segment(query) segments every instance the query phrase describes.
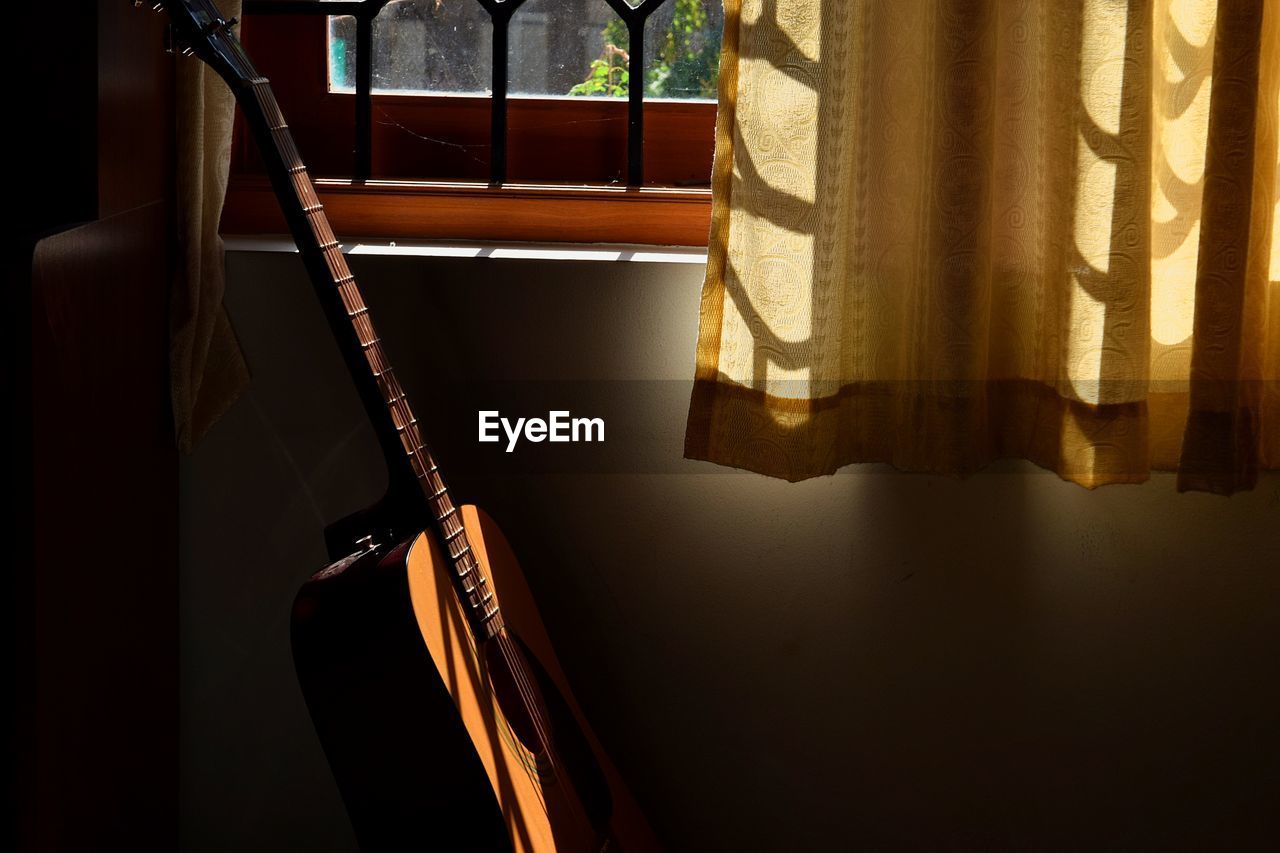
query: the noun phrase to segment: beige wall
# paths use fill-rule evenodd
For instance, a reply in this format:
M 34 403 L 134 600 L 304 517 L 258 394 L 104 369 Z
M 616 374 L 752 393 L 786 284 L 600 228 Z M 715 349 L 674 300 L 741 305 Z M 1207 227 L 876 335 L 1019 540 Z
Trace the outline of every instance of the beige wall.
M 661 831 L 678 850 L 1240 848 L 1261 832 L 1280 833 L 1280 684 L 1280 476 L 1232 498 L 1176 494 L 1171 477 L 1088 492 L 1029 466 L 1010 462 L 963 482 L 866 466 L 794 485 L 680 459 L 701 273 L 699 266 L 631 263 L 354 257 L 388 346 L 461 496 L 489 507 L 516 543 L 580 697 Z M 293 678 L 287 640 L 288 606 L 297 584 L 324 561 L 321 527 L 377 495 L 379 457 L 294 255 L 232 253 L 228 304 L 255 374 L 252 388 L 185 466 L 183 480 L 183 824 L 185 849 L 352 849 L 353 842 Z M 475 441 L 475 409 L 481 399 L 503 400 L 514 415 L 540 414 L 551 406 L 607 416 L 606 446 L 522 446 L 513 455 Z

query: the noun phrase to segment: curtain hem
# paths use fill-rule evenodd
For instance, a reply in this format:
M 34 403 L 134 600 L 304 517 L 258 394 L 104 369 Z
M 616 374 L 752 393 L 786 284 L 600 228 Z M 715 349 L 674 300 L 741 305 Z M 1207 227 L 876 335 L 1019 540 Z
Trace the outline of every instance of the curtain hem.
M 883 462 L 905 471 L 966 477 L 1003 458 L 1024 458 L 1088 489 L 1110 484 L 1146 482 L 1152 470 L 1177 471 L 1189 395 L 1183 392 L 1153 393 L 1143 402 L 1094 405 L 1062 397 L 1053 387 L 1031 380 L 993 380 L 955 385 L 900 382 L 869 382 L 845 384 L 836 395 L 813 399 L 780 398 L 721 379 L 694 381 L 684 457 L 748 470 L 793 482 L 834 473 L 848 464 Z

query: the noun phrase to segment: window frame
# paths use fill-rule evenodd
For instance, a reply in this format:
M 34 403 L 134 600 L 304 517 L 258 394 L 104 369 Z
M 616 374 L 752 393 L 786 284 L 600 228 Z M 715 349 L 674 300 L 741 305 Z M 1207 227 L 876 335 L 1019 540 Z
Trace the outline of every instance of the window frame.
M 508 182 L 494 186 L 487 181 L 491 102 L 487 96 L 374 93 L 371 129 L 371 180 L 353 180 L 353 144 L 356 132 L 356 94 L 329 90 L 328 23 L 322 15 L 248 15 L 241 36 L 259 71 L 270 79 L 337 233 L 351 236 L 447 239 L 642 243 L 705 246 L 710 222 L 710 185 L 716 105 L 712 102 L 645 100 L 644 187 L 626 187 L 628 104 L 622 99 L 508 96 Z M 238 121 L 233 148 L 232 175 L 221 230 L 234 234 L 279 233 L 285 228 L 244 124 Z M 425 162 L 433 173 L 423 177 Z

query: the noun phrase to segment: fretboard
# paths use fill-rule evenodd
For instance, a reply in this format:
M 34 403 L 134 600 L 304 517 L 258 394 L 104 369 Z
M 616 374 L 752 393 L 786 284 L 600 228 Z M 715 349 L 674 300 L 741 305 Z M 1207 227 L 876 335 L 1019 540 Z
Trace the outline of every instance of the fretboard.
M 502 628 L 502 618 L 486 574 L 471 547 L 459 509 L 452 500 L 438 465 L 422 437 L 417 420 L 383 348 L 369 312 L 343 254 L 267 80 L 258 76 L 237 93 L 240 104 L 253 128 L 295 240 L 320 295 L 340 343 L 347 340 L 347 362 L 358 385 L 372 383 L 382 404 L 380 411 L 370 411 L 371 418 L 382 419 L 382 436 L 395 435 L 399 448 L 388 438 L 383 441 L 386 453 L 403 457 L 387 459 L 392 469 L 407 463 L 422 489 L 439 543 L 451 562 L 456 591 L 468 614 L 477 642 L 491 638 Z

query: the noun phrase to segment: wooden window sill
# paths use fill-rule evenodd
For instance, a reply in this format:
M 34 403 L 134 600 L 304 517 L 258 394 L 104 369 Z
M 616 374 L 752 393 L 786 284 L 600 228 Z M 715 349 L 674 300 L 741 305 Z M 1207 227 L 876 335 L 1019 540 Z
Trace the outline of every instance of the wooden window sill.
M 710 222 L 711 198 L 710 189 L 634 188 L 601 186 L 507 185 L 495 187 L 480 183 L 318 179 L 314 183 L 335 232 L 338 236 L 438 240 L 612 243 L 706 247 Z M 288 230 L 266 177 L 240 174 L 232 178 L 220 226 L 223 234 L 281 234 Z

